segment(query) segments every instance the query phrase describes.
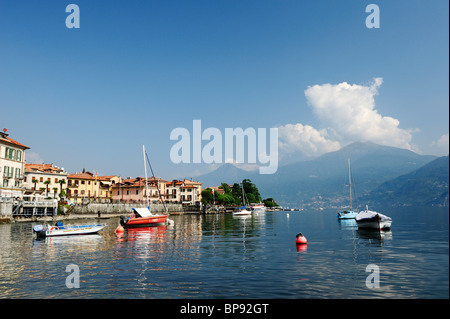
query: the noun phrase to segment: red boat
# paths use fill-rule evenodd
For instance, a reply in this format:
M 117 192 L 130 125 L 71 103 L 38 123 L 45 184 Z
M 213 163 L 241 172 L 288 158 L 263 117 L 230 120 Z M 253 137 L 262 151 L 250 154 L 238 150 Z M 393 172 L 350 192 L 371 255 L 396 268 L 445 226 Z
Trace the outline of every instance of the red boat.
M 133 208 L 133 212 L 132 212 L 129 217 L 120 216 L 120 223 L 124 228 L 137 227 L 142 227 L 155 226 L 160 225 L 166 222 L 168 215 L 155 215 L 151 214 L 149 208 Z

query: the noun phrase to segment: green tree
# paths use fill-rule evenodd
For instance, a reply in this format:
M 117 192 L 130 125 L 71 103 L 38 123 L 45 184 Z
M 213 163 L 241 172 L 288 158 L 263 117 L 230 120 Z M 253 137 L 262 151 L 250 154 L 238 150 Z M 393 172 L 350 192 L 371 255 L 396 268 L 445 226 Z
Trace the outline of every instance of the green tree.
M 232 195 L 235 200 L 236 205 L 237 204 L 240 204 L 242 201 L 242 193 L 240 185 L 238 183 L 234 183 L 232 189 L 231 188 Z
M 202 198 L 202 202 L 204 205 L 212 203 L 213 199 L 213 196 L 211 192 L 212 190 L 211 188 L 207 188 L 203 190 L 201 194 Z
M 232 191 L 228 184 L 224 183 L 221 183 L 221 186 L 219 188 L 223 189 L 225 193 L 226 194 L 230 194 L 231 196 L 232 192 Z
M 273 198 L 266 198 L 268 199 L 264 199 L 263 202 L 266 207 L 275 207 L 279 206 L 274 200 Z
M 62 189 L 62 185 L 67 183 L 64 181 L 66 180 L 61 179 L 57 182 L 60 184 L 60 194 L 61 198 L 63 196 L 62 193 L 63 193 Z
M 46 186 L 46 196 L 48 197 L 49 184 L 52 183 L 48 180 L 47 179 L 44 183 Z
M 38 180 L 35 178 L 33 178 L 32 181 L 33 184 L 34 182 L 34 190 L 36 191 L 37 190 L 36 187 L 36 183 L 38 183 Z
M 261 202 L 261 197 L 258 189 L 255 184 L 251 182 L 252 181 L 248 179 L 244 179 L 242 183 L 243 185 L 243 187 L 248 199 L 250 202 L 255 203 Z

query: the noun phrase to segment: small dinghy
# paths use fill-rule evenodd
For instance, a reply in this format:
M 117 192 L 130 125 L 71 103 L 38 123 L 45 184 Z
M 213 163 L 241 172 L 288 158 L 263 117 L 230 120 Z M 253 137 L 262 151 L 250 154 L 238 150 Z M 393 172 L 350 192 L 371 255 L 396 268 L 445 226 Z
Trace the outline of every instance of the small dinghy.
M 36 233 L 37 237 L 40 238 L 57 236 L 78 235 L 82 235 L 93 234 L 98 232 L 106 226 L 104 225 L 83 225 L 63 226 L 63 222 L 57 222 L 54 226 L 46 225 L 47 226 L 39 225 L 35 225 L 33 228 L 33 232 Z
M 390 229 L 392 222 L 392 218 L 377 212 L 368 210 L 367 206 L 365 211 L 361 211 L 355 218 L 359 229 L 370 229 L 379 230 Z

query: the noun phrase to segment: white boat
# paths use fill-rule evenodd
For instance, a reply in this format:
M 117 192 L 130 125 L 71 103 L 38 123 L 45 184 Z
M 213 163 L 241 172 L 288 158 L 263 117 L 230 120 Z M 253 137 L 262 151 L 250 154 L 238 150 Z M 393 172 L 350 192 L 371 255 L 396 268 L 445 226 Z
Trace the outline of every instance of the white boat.
M 234 212 L 233 213 L 234 216 L 238 216 L 251 215 L 252 213 L 252 211 L 246 209 L 245 206 L 242 208 L 241 208 Z
M 243 185 L 243 183 L 241 183 L 242 195 L 243 202 L 244 206 L 239 208 L 238 209 L 238 210 L 233 212 L 234 217 L 235 216 L 239 216 L 250 215 L 252 214 L 252 211 L 247 209 L 246 206 L 246 202 L 248 202 L 248 200 L 246 200 L 246 197 Z
M 366 209 L 367 210 L 359 212 L 355 218 L 356 221 L 359 229 L 366 229 L 383 230 L 390 229 L 392 222 L 392 218 L 377 212 L 368 210 L 367 206 Z
M 344 210 L 340 211 L 337 213 L 338 219 L 353 219 L 357 216 L 358 212 L 352 210 L 352 180 L 350 164 L 350 159 L 348 159 L 348 164 L 349 184 L 349 197 L 350 209 L 348 210 Z
M 252 213 L 253 212 L 258 213 L 262 213 L 266 212 L 266 208 L 263 203 L 251 206 Z
M 80 235 L 93 234 L 98 232 L 103 229 L 106 225 L 95 224 L 89 225 L 82 225 L 64 226 L 61 222 L 57 222 L 55 226 L 51 226 L 47 224 L 46 226 L 41 225 L 37 225 L 33 227 L 33 231 L 36 233 L 38 238 L 58 236 L 76 235 Z

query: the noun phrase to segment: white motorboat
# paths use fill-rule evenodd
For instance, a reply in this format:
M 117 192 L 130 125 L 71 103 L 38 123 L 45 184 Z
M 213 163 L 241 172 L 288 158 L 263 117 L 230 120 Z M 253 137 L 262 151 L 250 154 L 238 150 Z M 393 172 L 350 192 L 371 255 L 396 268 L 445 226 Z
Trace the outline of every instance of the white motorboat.
M 392 222 L 392 218 L 377 212 L 368 210 L 366 206 L 366 210 L 361 212 L 356 215 L 355 219 L 359 229 L 366 229 L 383 230 L 390 229 Z
M 234 212 L 233 213 L 234 216 L 238 216 L 251 215 L 252 213 L 252 211 L 246 209 L 245 206 L 241 208 Z
M 262 213 L 266 212 L 266 208 L 263 203 L 251 206 L 252 211 L 255 213 Z
M 106 225 L 95 224 L 89 225 L 83 225 L 63 226 L 62 222 L 58 222 L 53 226 L 47 225 L 45 226 L 41 225 L 37 225 L 33 227 L 33 231 L 36 233 L 38 238 L 58 236 L 76 235 L 80 235 L 93 234 L 98 232 L 103 229 Z

